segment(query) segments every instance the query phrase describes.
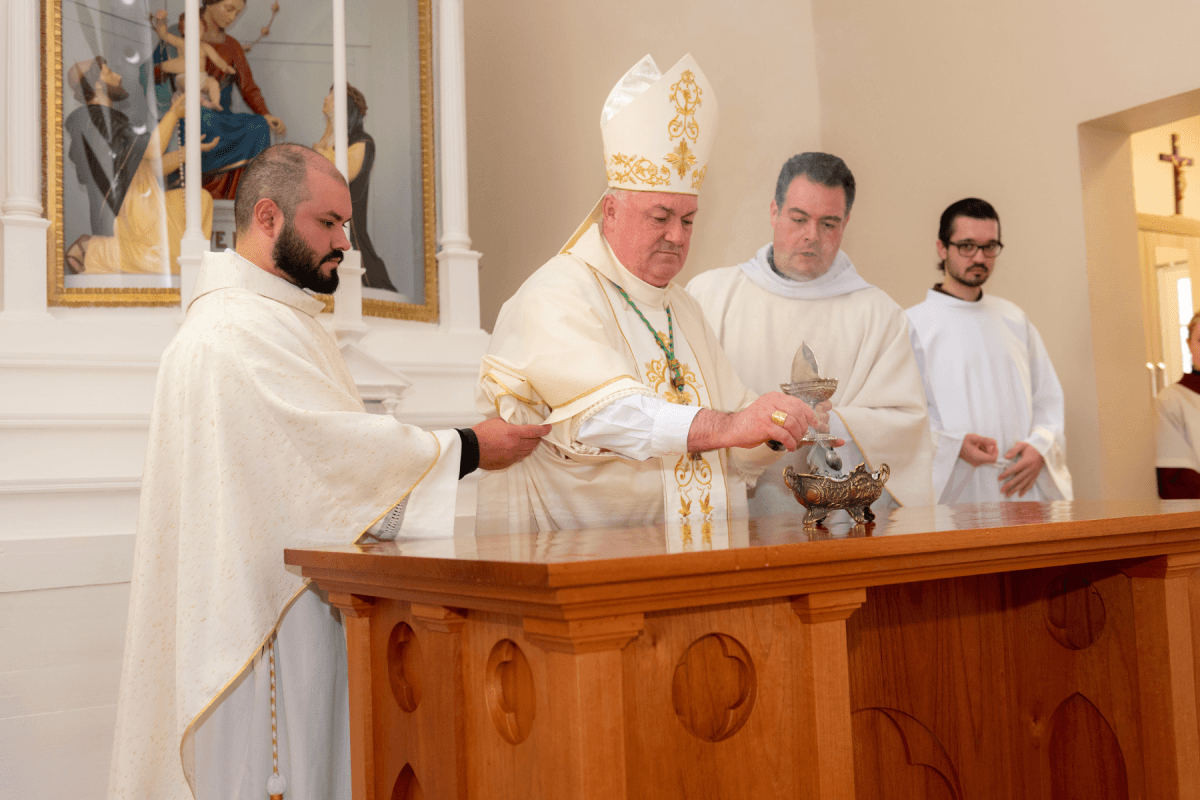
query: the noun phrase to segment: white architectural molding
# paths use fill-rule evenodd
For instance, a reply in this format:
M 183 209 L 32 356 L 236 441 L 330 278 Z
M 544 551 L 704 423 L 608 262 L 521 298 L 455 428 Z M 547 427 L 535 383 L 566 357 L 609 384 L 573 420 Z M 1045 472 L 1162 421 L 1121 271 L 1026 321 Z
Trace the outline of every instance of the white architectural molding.
M 180 277 L 181 311 L 184 315 L 193 295 L 202 255 L 209 250 L 209 243 L 203 233 L 201 193 L 202 187 L 201 121 L 200 92 L 194 89 L 186 92 L 184 187 L 186 227 L 180 243 Z M 200 69 L 199 0 L 185 0 L 185 69 L 186 87 L 201 87 Z
M 9 354 L 0 355 L 0 369 L 54 371 L 144 371 L 157 372 L 161 359 L 134 359 L 106 356 L 98 356 L 85 359 L 71 356 L 61 356 L 49 354 Z
M 5 154 L 6 194 L 0 209 L 3 228 L 3 317 L 7 319 L 47 318 L 47 248 L 46 233 L 49 223 L 42 215 L 41 192 L 41 155 L 40 71 L 38 22 L 40 11 L 37 0 L 7 0 L 5 39 L 6 57 Z
M 442 235 L 437 256 L 439 267 L 439 316 L 441 328 L 452 331 L 478 331 L 480 326 L 478 265 L 481 254 L 472 250 L 468 229 L 468 200 L 465 93 L 465 59 L 462 0 L 437 0 L 439 72 L 438 78 L 439 144 L 440 198 Z
M 129 491 L 140 492 L 142 476 L 126 476 L 124 477 L 19 479 L 0 480 L 0 495 L 60 494 L 128 492 Z
M 39 7 L 37 0 L 8 0 L 6 25 L 7 71 L 8 82 L 7 89 L 6 120 L 7 192 L 2 208 L 5 218 L 40 218 L 42 213 L 40 171 L 40 115 L 39 36 L 38 29 Z
M 94 414 L 0 414 L 0 430 L 137 430 L 141 431 L 148 429 L 150 422 L 149 414 L 108 415 Z

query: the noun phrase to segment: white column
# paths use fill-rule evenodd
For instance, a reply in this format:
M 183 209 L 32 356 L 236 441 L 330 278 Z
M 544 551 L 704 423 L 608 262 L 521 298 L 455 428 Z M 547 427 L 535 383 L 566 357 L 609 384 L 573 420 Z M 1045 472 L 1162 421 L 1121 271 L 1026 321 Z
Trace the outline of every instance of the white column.
M 339 342 L 358 342 L 369 328 L 362 319 L 362 276 L 365 271 L 361 265 L 361 253 L 352 249 L 346 252 L 338 268 L 339 286 L 334 295 L 334 318 L 331 327 Z M 344 0 L 332 0 L 334 132 L 335 166 L 348 181 L 348 147 L 346 75 L 345 14 Z
M 50 222 L 42 216 L 40 138 L 41 129 L 40 96 L 40 55 L 38 23 L 40 10 L 37 0 L 8 0 L 6 17 L 7 89 L 5 138 L 6 192 L 0 216 L 4 231 L 4 282 L 3 313 L 7 316 L 47 316 L 47 229 Z
M 439 270 L 439 312 L 441 328 L 449 330 L 477 332 L 480 326 L 478 264 L 481 253 L 472 250 L 468 229 L 468 199 L 465 96 L 465 56 L 463 32 L 463 0 L 437 0 L 439 44 L 439 95 L 435 104 L 439 110 L 440 131 L 438 161 L 440 173 L 441 249 L 438 254 Z
M 186 0 L 184 25 L 185 43 L 185 84 L 188 88 L 185 100 L 185 156 L 184 169 L 186 226 L 180 245 L 181 309 L 185 311 L 191 298 L 203 253 L 209 250 L 209 243 L 203 232 L 201 195 L 202 185 L 201 159 L 200 94 L 201 79 L 199 61 L 200 47 L 199 24 L 199 0 Z

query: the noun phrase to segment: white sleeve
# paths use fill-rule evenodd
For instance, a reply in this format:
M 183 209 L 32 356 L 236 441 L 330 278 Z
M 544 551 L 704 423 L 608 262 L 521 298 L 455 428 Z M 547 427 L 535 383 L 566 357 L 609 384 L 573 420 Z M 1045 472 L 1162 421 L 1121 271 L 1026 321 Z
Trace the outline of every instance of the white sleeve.
M 598 409 L 580 424 L 576 439 L 580 443 L 612 452 L 631 459 L 642 461 L 652 457 L 686 453 L 688 432 L 701 407 L 674 404 L 660 398 L 642 394 L 633 394 L 620 397 Z
M 454 529 L 456 500 L 461 454 L 461 440 L 456 430 L 433 432 L 442 448 L 437 461 L 404 499 L 372 526 L 367 532 L 380 539 L 389 540 L 397 538 L 433 538 L 452 537 Z

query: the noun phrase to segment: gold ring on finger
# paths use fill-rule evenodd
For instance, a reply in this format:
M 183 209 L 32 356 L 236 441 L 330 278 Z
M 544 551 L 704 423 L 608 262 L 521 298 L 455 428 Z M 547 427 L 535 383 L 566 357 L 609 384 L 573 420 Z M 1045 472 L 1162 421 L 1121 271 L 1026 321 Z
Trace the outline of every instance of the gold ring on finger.
M 781 410 L 775 410 L 770 417 L 773 422 L 781 427 L 785 425 L 788 418 L 788 414 Z

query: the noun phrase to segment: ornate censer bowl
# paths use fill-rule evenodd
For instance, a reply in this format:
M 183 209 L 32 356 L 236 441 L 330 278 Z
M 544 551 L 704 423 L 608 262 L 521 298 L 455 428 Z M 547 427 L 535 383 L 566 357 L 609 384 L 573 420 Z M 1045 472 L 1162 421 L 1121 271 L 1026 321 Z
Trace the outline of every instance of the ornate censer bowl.
M 841 478 L 799 473 L 790 467 L 785 468 L 783 475 L 785 483 L 792 491 L 798 502 L 809 510 L 804 521 L 806 526 L 820 526 L 830 511 L 838 509 L 845 509 L 858 524 L 870 523 L 876 518 L 869 505 L 880 497 L 891 470 L 887 464 L 881 464 L 880 469 L 874 473 L 869 473 L 864 463 L 860 464 L 847 477 Z

